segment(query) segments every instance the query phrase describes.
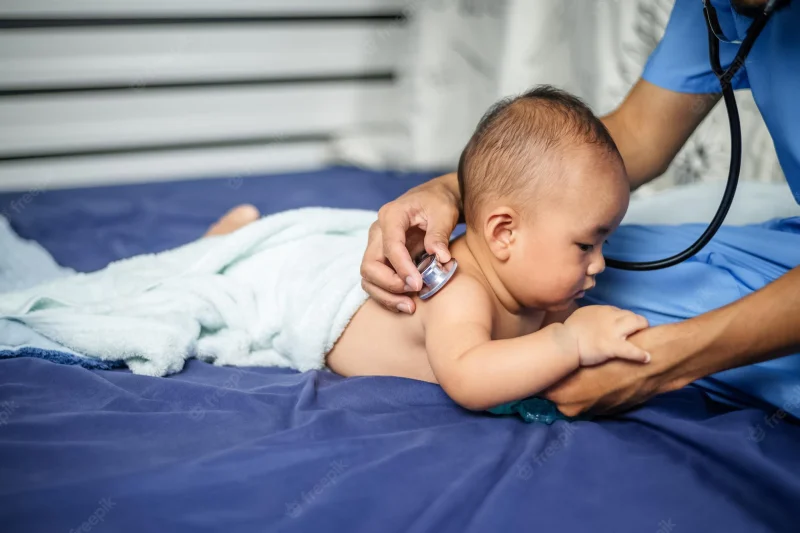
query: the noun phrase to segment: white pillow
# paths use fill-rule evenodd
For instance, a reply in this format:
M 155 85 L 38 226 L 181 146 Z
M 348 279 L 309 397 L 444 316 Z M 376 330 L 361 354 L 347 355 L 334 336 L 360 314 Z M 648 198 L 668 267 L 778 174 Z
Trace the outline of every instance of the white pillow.
M 696 222 L 706 223 L 710 222 L 720 203 L 726 183 L 714 181 L 684 185 L 642 197 L 634 197 L 622 224 L 676 224 Z M 739 183 L 734 201 L 725 221 L 725 225 L 741 225 L 761 222 L 775 218 L 783 218 L 800 215 L 800 206 L 795 202 L 787 183 L 765 183 L 744 181 Z

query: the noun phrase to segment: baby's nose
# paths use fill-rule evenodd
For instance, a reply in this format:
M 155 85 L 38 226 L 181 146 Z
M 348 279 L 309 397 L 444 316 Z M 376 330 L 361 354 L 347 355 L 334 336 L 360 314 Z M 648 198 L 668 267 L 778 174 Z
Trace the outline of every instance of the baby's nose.
M 591 262 L 587 270 L 587 275 L 591 276 L 595 276 L 601 273 L 605 270 L 606 265 L 605 260 L 602 253 L 597 253 L 595 257 Z

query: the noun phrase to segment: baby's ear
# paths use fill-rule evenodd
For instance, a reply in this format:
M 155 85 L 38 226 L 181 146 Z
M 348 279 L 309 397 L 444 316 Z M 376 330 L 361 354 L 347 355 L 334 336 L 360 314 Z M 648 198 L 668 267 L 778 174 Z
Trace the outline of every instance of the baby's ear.
M 484 225 L 484 238 L 489 249 L 498 260 L 503 261 L 507 261 L 510 256 L 511 250 L 516 240 L 519 227 L 519 216 L 516 211 L 508 207 L 500 207 L 493 210 L 487 215 Z

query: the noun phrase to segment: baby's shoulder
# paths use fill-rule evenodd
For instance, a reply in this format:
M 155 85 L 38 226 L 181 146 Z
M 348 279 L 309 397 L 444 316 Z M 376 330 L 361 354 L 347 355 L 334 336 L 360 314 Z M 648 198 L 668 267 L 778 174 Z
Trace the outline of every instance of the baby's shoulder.
M 445 286 L 441 288 L 439 292 L 429 299 L 420 303 L 425 309 L 432 313 L 446 313 L 451 316 L 471 320 L 491 320 L 493 305 L 492 295 L 490 290 L 483 280 L 466 269 L 455 273 Z
M 450 298 L 476 298 L 481 300 L 485 298 L 487 302 L 491 300 L 491 290 L 483 279 L 478 275 L 467 269 L 456 272 L 446 286 L 441 289 L 441 293 L 450 292 Z

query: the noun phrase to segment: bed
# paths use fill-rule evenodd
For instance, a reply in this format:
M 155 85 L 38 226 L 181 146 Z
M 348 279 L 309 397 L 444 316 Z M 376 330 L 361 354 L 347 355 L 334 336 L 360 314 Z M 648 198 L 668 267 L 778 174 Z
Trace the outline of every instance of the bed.
M 282 369 L 215 367 L 192 359 L 182 373 L 166 378 L 141 377 L 122 370 L 92 370 L 31 357 L 0 359 L 0 529 L 5 532 L 99 531 L 338 531 L 467 532 L 532 530 L 568 532 L 795 531 L 800 514 L 800 426 L 779 412 L 750 407 L 738 409 L 715 400 L 695 385 L 655 398 L 638 409 L 615 418 L 547 425 L 469 412 L 455 406 L 437 386 L 407 379 L 380 377 L 344 379 L 327 372 L 298 373 Z M 250 178 L 230 178 L 39 192 L 25 207 L 8 214 L 19 235 L 39 242 L 63 265 L 82 271 L 93 271 L 116 259 L 168 249 L 199 237 L 213 220 L 233 205 L 249 201 L 267 213 L 308 205 L 374 209 L 432 174 L 385 173 L 335 167 L 322 171 Z M 1 207 L 20 195 L 0 195 Z

